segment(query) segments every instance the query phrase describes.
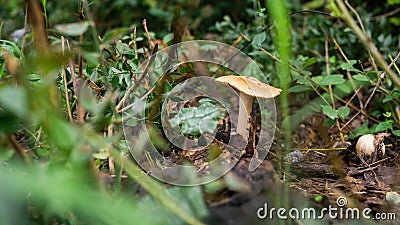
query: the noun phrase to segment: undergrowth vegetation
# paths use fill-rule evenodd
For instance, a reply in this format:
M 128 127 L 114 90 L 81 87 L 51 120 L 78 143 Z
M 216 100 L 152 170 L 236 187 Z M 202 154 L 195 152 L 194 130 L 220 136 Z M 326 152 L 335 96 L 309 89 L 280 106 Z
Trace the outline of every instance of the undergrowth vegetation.
M 284 91 L 281 97 L 276 99 L 278 112 L 277 142 L 289 150 L 295 130 L 308 117 L 322 114 L 323 126 L 334 129 L 338 134 L 331 139 L 343 141 L 368 133 L 388 132 L 400 137 L 400 70 L 396 63 L 400 51 L 398 1 L 327 1 L 281 1 L 231 1 L 235 3 L 208 1 L 131 1 L 67 1 L 67 3 L 12 0 L 2 4 L 0 26 L 0 181 L 0 217 L 3 224 L 131 224 L 138 220 L 142 224 L 201 224 L 209 214 L 203 195 L 204 187 L 171 187 L 148 176 L 134 163 L 123 135 L 122 114 L 126 109 L 123 101 L 126 95 L 135 92 L 147 95 L 151 106 L 145 110 L 155 131 L 150 135 L 160 149 L 168 149 L 169 145 L 160 128 L 162 99 L 168 91 L 184 80 L 194 76 L 195 65 L 191 63 L 183 65 L 160 82 L 154 89 L 141 81 L 143 62 L 160 49 L 183 41 L 205 39 L 219 41 L 236 47 L 254 59 L 263 72 L 260 77 Z M 202 99 L 198 105 L 187 108 L 176 114 L 173 126 L 180 127 L 185 134 L 195 136 L 204 132 L 213 133 L 218 126 L 218 120 L 226 116 L 212 100 Z M 214 68 L 213 74 L 220 76 L 228 72 L 220 68 Z M 205 119 L 204 127 L 191 126 Z M 134 118 L 126 123 L 134 125 L 139 122 Z

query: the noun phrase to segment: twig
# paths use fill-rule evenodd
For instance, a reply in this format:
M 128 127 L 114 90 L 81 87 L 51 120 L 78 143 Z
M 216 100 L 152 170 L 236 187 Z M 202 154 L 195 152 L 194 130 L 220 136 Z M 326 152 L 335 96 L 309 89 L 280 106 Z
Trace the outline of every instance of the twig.
M 345 0 L 345 3 L 355 15 L 360 25 L 363 32 L 366 33 L 366 31 L 364 27 L 363 23 L 358 13 L 348 2 L 348 0 Z M 371 54 L 371 53 L 372 52 L 368 51 L 369 56 L 371 60 L 373 66 L 376 72 L 377 70 L 378 72 L 378 70 L 375 60 Z
M 27 163 L 31 163 L 31 159 L 29 157 L 26 153 L 22 146 L 19 144 L 15 138 L 14 134 L 8 134 L 7 137 L 9 141 L 10 142 L 14 149 L 21 158 Z
M 341 9 L 341 17 L 353 31 L 353 32 L 360 40 L 363 44 L 371 53 L 375 59 L 377 63 L 377 65 L 389 75 L 392 81 L 396 86 L 400 87 L 400 79 L 395 72 L 391 70 L 388 65 L 381 53 L 378 50 L 374 44 L 369 36 L 364 32 L 363 32 L 354 20 L 350 14 L 348 10 L 342 0 L 336 0 L 337 6 L 338 4 L 340 11 Z
M 152 42 L 151 37 L 148 30 L 147 25 L 146 19 L 144 19 L 142 23 L 147 37 L 149 42 L 150 49 L 154 49 L 153 40 Z
M 39 145 L 40 140 L 42 132 L 42 128 L 41 126 L 37 132 L 37 135 L 35 139 L 34 149 L 36 149 Z
M 387 17 L 394 15 L 399 12 L 400 12 L 400 8 L 397 8 L 397 9 L 390 11 L 381 15 L 379 15 L 371 17 L 371 20 L 377 20 L 382 18 Z
M 388 160 L 389 159 L 391 158 L 389 157 L 382 159 L 372 163 L 365 167 L 361 167 L 361 168 L 365 168 L 373 166 L 377 164 Z
M 330 73 L 329 52 L 328 41 L 328 37 L 323 28 L 321 28 L 322 30 L 325 34 L 325 57 L 326 71 L 328 78 L 331 74 Z M 336 110 L 335 103 L 333 95 L 332 85 L 329 84 L 328 87 L 330 97 L 333 110 Z M 343 133 L 342 133 L 338 119 L 336 117 L 335 121 L 338 131 L 339 129 L 339 133 L 342 143 L 344 143 L 345 142 Z
M 349 107 L 358 112 L 361 111 L 362 114 L 370 119 L 375 122 L 379 122 L 378 120 L 369 115 L 363 111 L 362 111 L 355 106 L 353 104 L 347 102 L 335 94 L 334 93 L 334 97 L 343 103 L 347 104 L 348 103 Z M 297 72 L 297 73 L 301 74 L 307 79 L 313 83 L 316 84 L 316 82 L 312 79 L 304 74 L 301 70 L 289 64 L 290 69 Z M 281 60 L 265 49 L 261 47 L 260 50 L 269 56 L 269 57 L 277 62 L 282 63 Z M 240 34 L 243 36 L 246 41 L 251 42 L 251 40 L 242 33 Z M 321 86 L 320 88 L 327 92 L 329 91 L 326 88 Z M 322 99 L 325 101 L 326 101 L 324 98 Z
M 71 123 L 73 122 L 72 112 L 71 111 L 69 98 L 68 91 L 66 72 L 66 69 L 64 65 L 62 67 L 62 73 L 65 92 L 65 96 L 67 108 L 68 115 Z M 61 36 L 62 53 L 64 54 L 65 50 L 65 43 L 64 36 Z
M 121 112 L 120 110 L 124 103 L 132 92 L 138 87 L 146 76 L 150 66 L 153 62 L 156 56 L 155 53 L 156 53 L 157 43 L 153 49 L 153 50 L 152 54 L 148 60 L 148 61 L 142 74 L 141 74 L 139 79 L 130 87 L 126 90 L 125 94 L 118 104 L 115 109 L 116 109 L 117 112 Z
M 365 169 L 353 171 L 352 170 L 348 172 L 347 176 L 348 174 L 349 176 L 361 174 L 368 171 L 372 171 L 378 167 L 379 166 L 374 166 L 376 167 L 370 167 Z
M 380 82 L 383 78 L 386 72 L 383 72 L 379 77 L 377 82 L 371 94 L 368 98 L 366 102 L 362 108 L 361 109 L 362 111 L 366 109 L 367 106 L 371 100 L 376 90 L 380 83 Z M 342 129 L 346 126 L 359 115 L 360 111 L 358 111 L 350 120 L 343 125 Z M 396 56 L 394 60 L 389 65 L 388 64 L 389 70 L 392 65 L 398 60 L 400 56 L 400 51 Z
M 297 149 L 295 150 L 304 151 L 338 151 L 345 150 L 348 148 L 342 147 L 340 148 L 319 148 L 311 149 L 307 148 L 301 149 Z
M 335 45 L 338 49 L 341 54 L 344 58 L 347 63 L 349 63 L 350 62 L 347 57 L 344 53 L 341 47 L 337 42 L 335 38 L 333 38 L 334 43 Z M 353 79 L 349 71 L 347 69 L 346 73 L 351 85 L 354 91 L 357 88 Z M 360 105 L 360 109 L 361 108 L 363 107 L 361 99 L 362 99 L 361 93 L 360 95 L 358 91 L 357 93 L 357 97 L 359 101 Z

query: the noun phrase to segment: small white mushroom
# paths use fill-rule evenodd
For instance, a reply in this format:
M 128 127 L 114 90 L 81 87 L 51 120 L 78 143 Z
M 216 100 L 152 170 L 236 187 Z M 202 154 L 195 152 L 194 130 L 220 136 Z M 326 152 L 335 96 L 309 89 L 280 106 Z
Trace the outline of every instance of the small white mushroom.
M 259 98 L 272 98 L 280 95 L 281 89 L 273 87 L 262 82 L 255 78 L 246 76 L 236 76 L 230 75 L 217 78 L 216 81 L 222 82 L 228 84 L 239 92 L 239 99 L 240 97 L 239 106 L 239 111 L 237 129 L 237 133 L 241 135 L 243 138 L 247 138 L 249 134 L 249 125 L 250 127 L 249 118 L 252 110 L 252 106 L 254 97 Z
M 390 135 L 386 133 L 380 133 L 376 135 L 369 134 L 363 135 L 358 139 L 356 146 L 356 152 L 359 157 L 367 163 L 372 163 L 384 158 L 385 153 L 385 149 L 384 138 Z

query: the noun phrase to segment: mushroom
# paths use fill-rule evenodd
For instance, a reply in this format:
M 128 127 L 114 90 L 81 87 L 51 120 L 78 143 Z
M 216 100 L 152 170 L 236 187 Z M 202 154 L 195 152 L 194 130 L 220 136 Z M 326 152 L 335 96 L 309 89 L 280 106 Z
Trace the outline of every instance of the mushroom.
M 385 154 L 385 149 L 384 138 L 390 135 L 391 134 L 385 133 L 379 133 L 375 135 L 370 134 L 362 135 L 358 140 L 356 144 L 356 152 L 359 157 L 365 162 L 370 164 L 371 163 L 375 162 L 379 159 L 383 159 L 383 157 Z
M 228 84 L 239 92 L 239 97 L 241 101 L 239 101 L 239 111 L 237 129 L 237 133 L 241 135 L 243 138 L 247 138 L 249 134 L 249 129 L 250 125 L 249 118 L 252 110 L 252 106 L 254 97 L 259 98 L 272 98 L 279 95 L 281 91 L 281 89 L 273 87 L 262 82 L 255 78 L 247 76 L 237 76 L 229 75 L 217 78 L 216 81 L 222 82 Z

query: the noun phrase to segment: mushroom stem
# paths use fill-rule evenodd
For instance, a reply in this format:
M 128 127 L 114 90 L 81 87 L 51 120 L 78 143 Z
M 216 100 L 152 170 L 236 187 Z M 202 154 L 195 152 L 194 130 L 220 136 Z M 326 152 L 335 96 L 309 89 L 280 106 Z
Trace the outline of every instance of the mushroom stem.
M 237 129 L 237 133 L 241 135 L 244 139 L 247 139 L 249 135 L 249 129 L 250 127 L 249 118 L 251 114 L 252 109 L 252 105 L 254 98 L 255 97 L 246 94 L 242 92 L 240 92 L 239 99 L 239 111 Z

